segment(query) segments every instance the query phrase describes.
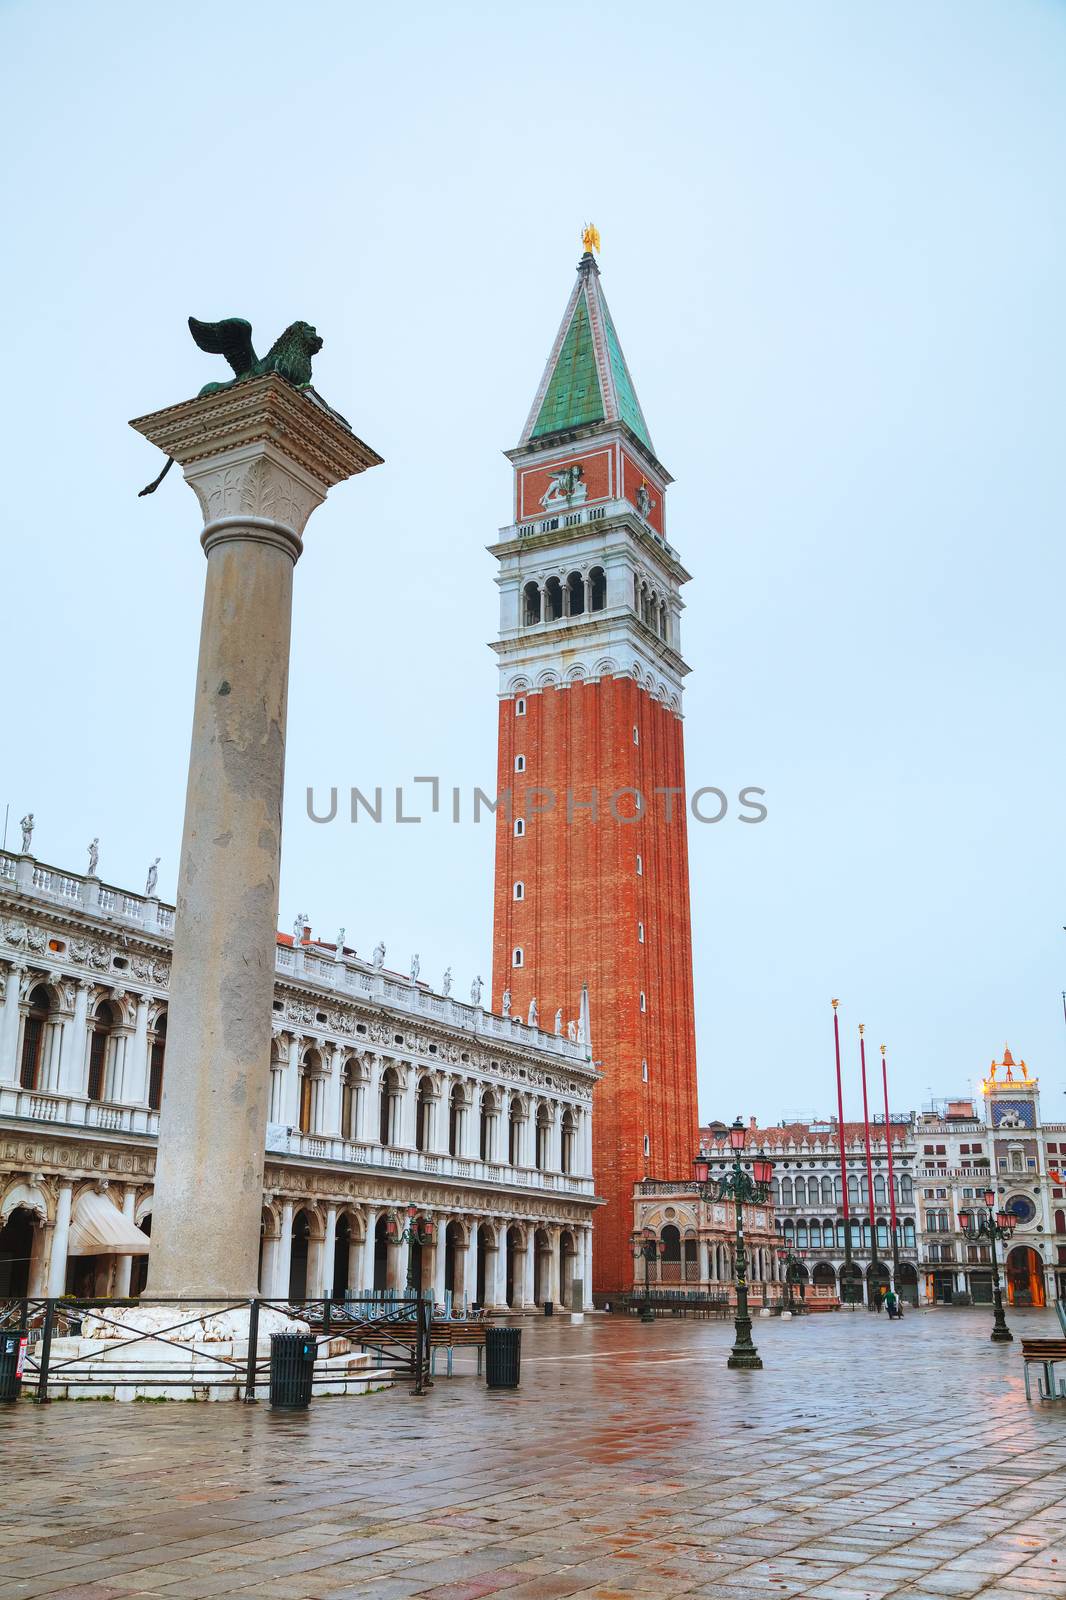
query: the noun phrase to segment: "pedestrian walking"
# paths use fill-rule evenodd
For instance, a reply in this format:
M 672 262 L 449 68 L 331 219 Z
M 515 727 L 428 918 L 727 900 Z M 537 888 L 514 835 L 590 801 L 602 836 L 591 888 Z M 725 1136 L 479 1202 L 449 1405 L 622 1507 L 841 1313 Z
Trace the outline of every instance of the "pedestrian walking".
M 894 1290 L 890 1288 L 886 1293 L 884 1297 L 889 1319 L 896 1319 L 898 1314 L 898 1298 Z

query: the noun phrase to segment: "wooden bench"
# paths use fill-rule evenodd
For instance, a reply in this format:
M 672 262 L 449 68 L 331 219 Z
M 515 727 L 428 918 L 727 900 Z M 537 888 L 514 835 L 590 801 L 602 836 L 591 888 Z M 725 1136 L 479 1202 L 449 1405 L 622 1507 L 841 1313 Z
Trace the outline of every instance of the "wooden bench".
M 1022 1339 L 1022 1350 L 1026 1396 L 1031 1401 L 1030 1368 L 1033 1364 L 1043 1368 L 1043 1386 L 1039 1374 L 1037 1381 L 1038 1397 L 1042 1399 L 1053 1399 L 1066 1398 L 1066 1380 L 1058 1379 L 1056 1387 L 1055 1364 L 1066 1362 L 1066 1338 L 1054 1339 Z
M 455 1349 L 472 1348 L 477 1349 L 477 1373 L 481 1375 L 487 1328 L 493 1325 L 486 1317 L 477 1319 L 433 1320 L 429 1330 L 430 1377 L 435 1372 L 437 1350 L 443 1350 L 447 1352 L 446 1375 L 450 1378 L 453 1374 L 453 1359 Z M 387 1336 L 390 1343 L 405 1343 L 414 1344 L 416 1335 L 413 1324 L 389 1323 Z M 372 1343 L 372 1334 L 364 1329 L 353 1335 L 362 1343 Z

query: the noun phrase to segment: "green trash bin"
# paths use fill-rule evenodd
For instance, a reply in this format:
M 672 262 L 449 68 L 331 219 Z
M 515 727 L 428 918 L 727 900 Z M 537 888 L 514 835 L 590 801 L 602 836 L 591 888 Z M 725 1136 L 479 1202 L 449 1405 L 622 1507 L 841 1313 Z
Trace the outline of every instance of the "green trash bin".
M 22 1378 L 27 1347 L 28 1337 L 25 1329 L 7 1329 L 0 1333 L 0 1402 L 16 1401 L 20 1398 Z
M 518 1388 L 520 1379 L 520 1358 L 521 1330 L 516 1328 L 501 1328 L 491 1327 L 486 1330 L 486 1353 L 485 1362 L 486 1384 L 487 1388 Z
M 286 1333 L 271 1334 L 270 1373 L 270 1404 L 275 1409 L 308 1409 L 311 1397 L 314 1365 L 317 1352 L 317 1342 L 314 1334 Z

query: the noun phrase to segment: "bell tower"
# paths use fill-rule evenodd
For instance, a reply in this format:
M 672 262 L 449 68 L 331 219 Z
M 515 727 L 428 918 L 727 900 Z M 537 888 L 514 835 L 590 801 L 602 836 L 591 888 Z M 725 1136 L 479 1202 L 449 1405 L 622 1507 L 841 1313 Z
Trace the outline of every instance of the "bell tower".
M 664 501 L 671 478 L 657 456 L 603 291 L 590 229 L 571 293 L 520 442 L 507 456 L 514 466 L 514 518 L 493 547 L 500 593 L 498 794 L 512 797 L 497 813 L 492 1006 L 508 992 L 513 1013 L 525 1016 L 534 998 L 542 1028 L 578 1026 L 577 1001 L 586 983 L 592 1048 L 603 1077 L 594 1102 L 594 1177 L 606 1204 L 596 1223 L 593 1288 L 599 1300 L 631 1284 L 632 1185 L 643 1177 L 687 1177 L 699 1142 L 682 718 L 681 587 L 690 577 L 666 536 Z

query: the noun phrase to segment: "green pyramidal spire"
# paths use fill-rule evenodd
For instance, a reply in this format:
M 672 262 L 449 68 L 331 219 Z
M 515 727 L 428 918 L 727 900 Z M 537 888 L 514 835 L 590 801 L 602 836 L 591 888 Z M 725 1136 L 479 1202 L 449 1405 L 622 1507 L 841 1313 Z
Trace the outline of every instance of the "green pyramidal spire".
M 590 251 L 579 262 L 577 278 L 520 443 L 543 439 L 553 434 L 594 424 L 622 422 L 654 454 L 650 435 L 600 283 L 600 272 Z

